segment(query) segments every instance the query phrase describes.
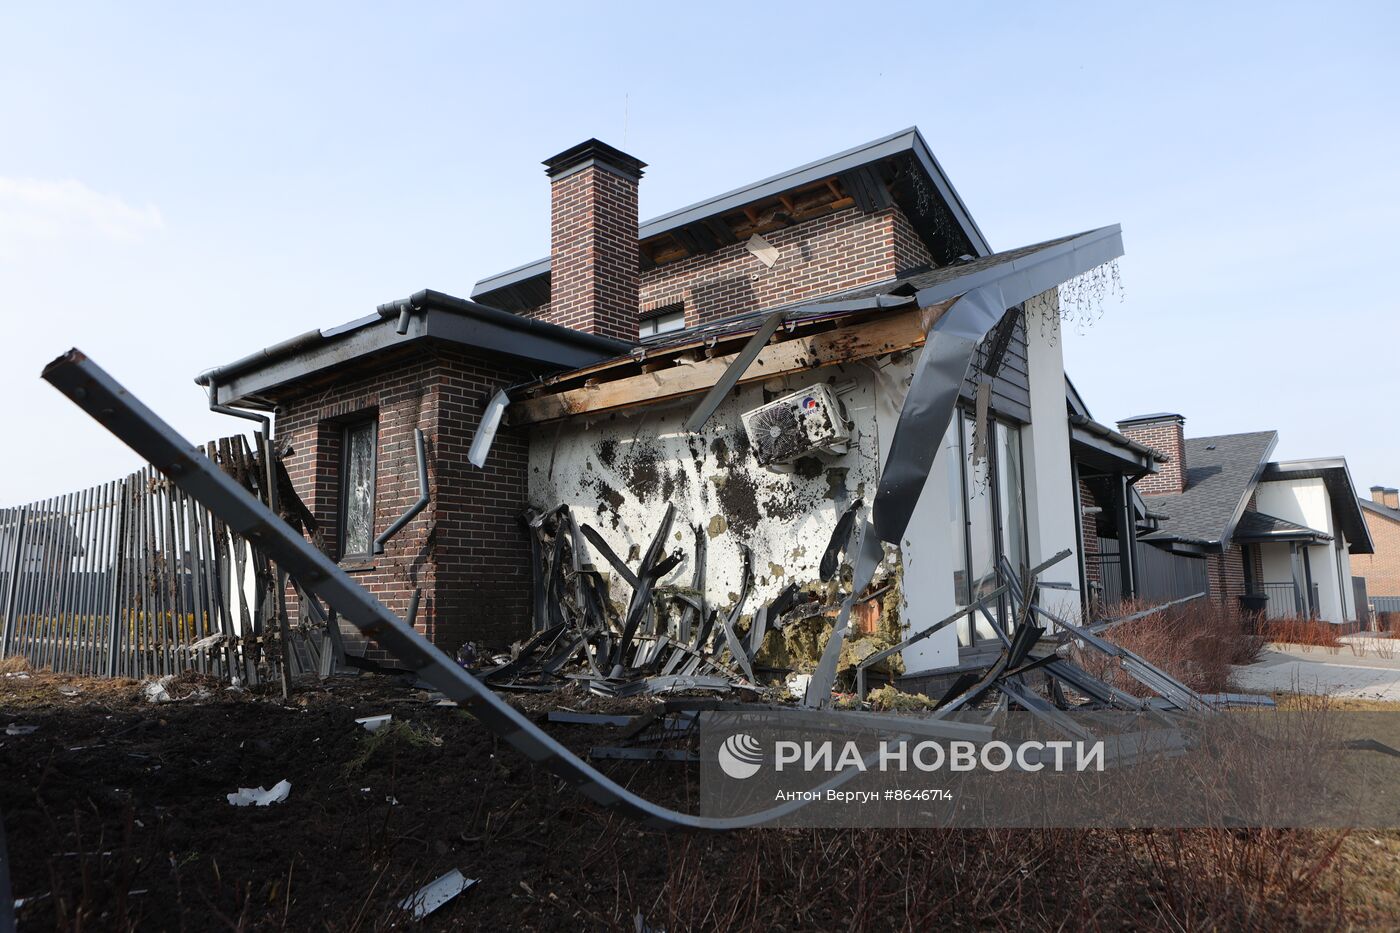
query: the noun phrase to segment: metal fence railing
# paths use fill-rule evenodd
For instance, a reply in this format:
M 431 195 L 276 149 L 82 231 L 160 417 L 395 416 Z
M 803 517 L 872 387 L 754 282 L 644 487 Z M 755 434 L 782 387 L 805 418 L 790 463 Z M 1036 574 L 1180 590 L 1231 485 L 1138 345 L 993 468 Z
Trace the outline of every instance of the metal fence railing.
M 0 656 L 22 656 L 36 667 L 80 675 L 147 677 L 193 670 L 253 684 L 281 669 L 279 586 L 286 585 L 266 556 L 149 466 L 122 479 L 16 508 L 0 509 Z M 255 491 L 262 474 L 258 458 L 240 435 L 207 445 L 205 453 Z M 321 646 L 318 638 L 294 637 L 287 644 L 291 673 L 319 667 Z M 301 625 L 297 633 L 307 635 L 311 626 Z
M 1303 597 L 1300 589 L 1291 582 L 1273 583 L 1266 582 L 1258 584 L 1259 592 L 1269 597 L 1265 611 L 1266 617 L 1272 619 L 1317 616 L 1319 611 L 1319 585 L 1313 582 L 1310 597 Z

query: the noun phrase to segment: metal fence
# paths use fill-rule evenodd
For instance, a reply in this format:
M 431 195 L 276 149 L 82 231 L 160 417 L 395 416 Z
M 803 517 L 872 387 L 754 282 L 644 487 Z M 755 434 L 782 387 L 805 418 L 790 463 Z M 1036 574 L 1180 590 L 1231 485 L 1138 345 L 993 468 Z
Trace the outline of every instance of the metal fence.
M 1319 584 L 1313 582 L 1310 597 L 1304 598 L 1300 590 L 1293 582 L 1258 583 L 1260 592 L 1267 596 L 1266 617 L 1271 618 L 1315 617 L 1319 614 L 1320 600 Z
M 290 673 L 320 668 L 322 644 L 309 617 L 315 605 L 303 605 L 301 625 L 283 627 L 286 581 L 263 553 L 149 466 L 122 479 L 16 508 L 0 509 L 0 654 L 25 657 L 35 667 L 82 675 L 145 677 L 195 670 L 250 684 L 281 673 L 283 657 L 282 631 L 295 633 L 285 642 Z M 205 453 L 252 490 L 261 491 L 261 459 L 240 435 L 207 444 Z
M 1203 592 L 1210 592 L 1205 559 L 1175 554 L 1139 541 L 1136 548 L 1137 598 L 1154 602 L 1164 602 Z M 1099 580 L 1103 605 L 1113 605 L 1123 598 L 1119 541 L 1112 538 L 1099 538 Z

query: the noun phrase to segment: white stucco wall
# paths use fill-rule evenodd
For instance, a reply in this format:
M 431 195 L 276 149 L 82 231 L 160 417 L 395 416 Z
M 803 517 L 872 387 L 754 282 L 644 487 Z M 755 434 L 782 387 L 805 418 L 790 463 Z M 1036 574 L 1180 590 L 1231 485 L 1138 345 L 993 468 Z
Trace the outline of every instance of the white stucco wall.
M 542 510 L 567 501 L 580 523 L 591 524 L 624 559 L 645 550 L 668 502 L 677 508 L 671 544 L 686 556 L 662 584 L 690 584 L 694 549 L 693 526 L 701 525 L 707 538 L 706 597 L 712 607 L 731 607 L 741 587 L 741 544 L 753 549 L 755 587 L 743 610 L 748 615 L 792 582 L 816 581 L 819 563 L 840 513 L 858 497 L 871 506 L 913 369 L 915 354 L 899 354 L 744 386 L 721 405 L 701 435 L 687 436 L 681 427 L 699 399 L 542 426 L 531 434 L 529 501 Z M 1066 546 L 1077 552 L 1063 370 L 1058 328 L 1041 328 L 1038 317 L 1031 317 L 1027 332 L 1033 418 L 1045 422 L 1023 430 L 1029 548 L 1032 565 Z M 823 381 L 837 389 L 854 424 L 855 440 L 843 456 L 819 456 L 821 471 L 784 473 L 762 468 L 748 454 L 740 415 L 774 397 Z M 908 626 L 930 625 L 955 610 L 946 457 L 938 456 L 898 553 L 903 565 L 901 620 Z M 950 626 L 905 652 L 906 671 L 927 670 L 957 664 L 957 630 Z M 1046 573 L 1046 579 L 1069 582 L 1077 589 L 1056 602 L 1061 610 L 1078 614 L 1078 553 Z M 593 564 L 607 573 L 606 561 L 594 555 Z
M 1032 567 L 1067 547 L 1073 554 L 1042 574 L 1042 580 L 1068 584 L 1070 588 L 1044 600 L 1048 608 L 1067 618 L 1078 619 L 1081 605 L 1079 567 L 1080 560 L 1070 446 L 1058 294 L 1057 288 L 1026 302 L 1026 331 L 1032 417 L 1031 424 L 1023 428 L 1029 540 L 1029 559 Z
M 1329 498 L 1324 481 L 1319 478 L 1300 478 L 1259 483 L 1256 492 L 1256 506 L 1259 511 L 1336 536 L 1340 534 L 1334 525 Z M 1333 543 L 1307 547 L 1308 557 L 1313 582 L 1318 586 L 1319 617 L 1327 621 L 1341 623 L 1349 620 L 1348 605 Z M 1268 582 L 1290 581 L 1291 575 L 1287 569 L 1287 546 L 1265 548 L 1265 577 Z M 1270 552 L 1281 552 L 1285 567 L 1281 576 L 1277 576 Z M 1350 588 L 1349 570 L 1345 580 L 1345 587 Z

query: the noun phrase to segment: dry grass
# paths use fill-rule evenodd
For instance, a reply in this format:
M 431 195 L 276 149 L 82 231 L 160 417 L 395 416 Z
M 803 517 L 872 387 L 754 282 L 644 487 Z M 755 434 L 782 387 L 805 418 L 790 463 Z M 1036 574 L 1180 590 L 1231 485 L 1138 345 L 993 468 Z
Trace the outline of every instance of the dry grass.
M 9 673 L 16 673 L 27 672 L 31 670 L 29 663 L 25 657 L 18 655 L 14 655 L 6 658 L 0 658 L 0 674 Z

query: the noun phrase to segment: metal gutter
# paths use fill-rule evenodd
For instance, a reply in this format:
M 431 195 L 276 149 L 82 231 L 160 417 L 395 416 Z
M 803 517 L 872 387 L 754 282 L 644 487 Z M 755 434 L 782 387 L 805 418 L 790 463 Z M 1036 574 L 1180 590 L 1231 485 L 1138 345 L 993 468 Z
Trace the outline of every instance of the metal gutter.
M 630 352 L 631 344 L 516 315 L 478 303 L 425 289 L 407 298 L 381 305 L 375 314 L 325 331 L 310 331 L 199 375 L 194 381 L 203 387 L 216 387 L 216 403 L 224 404 L 254 396 L 297 379 L 420 338 L 434 338 L 542 363 L 551 370 L 575 368 Z
M 1126 449 L 1151 462 L 1168 463 L 1170 458 L 1155 449 L 1134 441 L 1086 416 L 1071 414 L 1068 419 L 1071 425 L 1094 436 L 1111 442 L 1114 446 Z

